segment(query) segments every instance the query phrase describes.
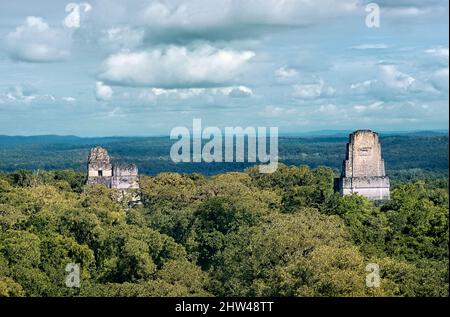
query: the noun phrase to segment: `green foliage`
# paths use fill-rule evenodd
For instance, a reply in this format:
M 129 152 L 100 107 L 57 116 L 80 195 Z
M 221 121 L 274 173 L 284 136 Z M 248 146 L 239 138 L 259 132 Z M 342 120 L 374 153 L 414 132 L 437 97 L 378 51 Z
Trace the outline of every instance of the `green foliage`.
M 247 170 L 254 184 L 261 188 L 275 190 L 282 198 L 282 210 L 288 213 L 296 211 L 299 207 L 316 207 L 322 209 L 325 205 L 333 196 L 334 175 L 333 170 L 325 167 L 321 167 L 311 170 L 306 166 L 287 166 L 280 163 L 278 168 L 273 174 L 260 174 L 256 166 Z
M 391 192 L 391 201 L 380 205 L 355 194 L 342 197 L 333 191 L 334 171 L 326 167 L 288 166 L 281 164 L 274 174 L 259 174 L 257 167 L 251 167 L 245 172 L 230 172 L 209 177 L 198 174 L 162 173 L 156 176 L 141 176 L 143 203 L 128 209 L 115 190 L 99 186 L 83 187 L 84 175 L 70 170 L 37 172 L 20 171 L 0 175 L 0 296 L 448 296 L 448 179 L 436 179 L 396 184 Z M 65 286 L 66 266 L 70 263 L 79 263 L 81 272 L 81 288 L 70 288 Z M 369 262 L 380 266 L 381 288 L 368 288 L 365 282 Z
M 23 290 L 20 284 L 19 284 L 15 282 L 11 278 L 5 277 L 0 277 L 0 297 L 16 297 L 23 296 Z
M 385 213 L 381 212 L 379 208 L 375 208 L 373 202 L 364 197 L 354 194 L 341 197 L 336 195 L 327 208 L 327 213 L 336 214 L 342 217 L 348 227 L 353 240 L 357 244 L 368 254 L 384 254 L 384 249 L 385 241 L 388 229 L 388 223 Z
M 386 214 L 390 224 L 390 229 L 387 238 L 386 246 L 390 253 L 397 255 L 408 260 L 414 260 L 422 258 L 426 258 L 440 260 L 447 258 L 448 254 L 448 245 L 449 233 L 448 229 L 449 221 L 448 196 L 448 189 L 427 189 L 423 181 L 411 184 L 407 184 L 400 186 L 393 191 L 391 202 L 383 207 L 383 210 Z

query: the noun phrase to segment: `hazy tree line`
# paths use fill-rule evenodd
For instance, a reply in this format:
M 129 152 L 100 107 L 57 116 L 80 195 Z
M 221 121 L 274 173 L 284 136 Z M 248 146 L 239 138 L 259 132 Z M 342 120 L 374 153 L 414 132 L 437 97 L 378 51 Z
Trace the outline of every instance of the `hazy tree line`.
M 296 296 L 448 296 L 448 178 L 394 184 L 389 203 L 377 204 L 357 195 L 342 197 L 333 190 L 334 172 L 331 168 L 281 165 L 274 174 L 260 174 L 255 166 L 242 173 L 226 173 L 208 177 L 198 174 L 162 173 L 156 176 L 142 176 L 141 181 L 143 203 L 127 210 L 125 203 L 118 202 L 116 192 L 100 186 L 84 187 L 85 174 L 71 170 L 39 172 L 23 171 L 0 174 L 0 296 Z M 65 287 L 65 266 L 71 262 L 81 264 L 81 288 Z M 380 269 L 380 287 L 366 287 L 366 265 L 376 263 Z
M 254 163 L 173 163 L 169 156 L 171 146 L 175 141 L 165 137 L 133 138 L 94 138 L 56 137 L 48 136 L 24 138 L 18 137 L 0 137 L 0 171 L 16 171 L 20 169 L 37 170 L 73 169 L 82 172 L 86 172 L 86 162 L 90 148 L 96 145 L 101 145 L 107 148 L 112 158 L 134 163 L 140 168 L 140 174 L 155 176 L 161 172 L 198 173 L 210 175 L 234 171 L 242 171 L 246 168 L 251 167 Z M 424 178 L 447 177 L 448 171 L 448 135 L 423 136 L 413 135 L 402 136 L 381 136 L 383 156 L 388 174 L 393 180 L 409 181 Z M 280 161 L 288 165 L 307 165 L 313 168 L 320 166 L 327 166 L 333 168 L 335 175 L 339 174 L 345 155 L 346 144 L 348 137 L 311 137 L 307 138 L 291 137 L 279 137 L 279 149 Z

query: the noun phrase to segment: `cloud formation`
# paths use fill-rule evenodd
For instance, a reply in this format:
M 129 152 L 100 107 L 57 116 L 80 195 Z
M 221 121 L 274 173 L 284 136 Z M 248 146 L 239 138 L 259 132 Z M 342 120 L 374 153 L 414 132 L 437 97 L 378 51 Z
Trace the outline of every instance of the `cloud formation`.
M 416 79 L 398 70 L 398 68 L 394 65 L 380 65 L 381 76 L 380 77 L 383 83 L 388 87 L 396 90 L 400 90 L 405 91 L 412 87 L 416 80 Z
M 52 28 L 40 17 L 28 16 L 23 24 L 17 27 L 14 31 L 6 35 L 6 47 L 12 57 L 15 59 L 28 62 L 52 62 L 64 60 L 70 55 L 70 41 L 66 34 L 61 30 Z
M 13 105 L 34 105 L 32 104 L 45 105 L 53 104 L 59 100 L 53 95 L 48 93 L 44 93 L 40 92 L 37 88 L 32 85 L 24 83 L 10 86 L 5 90 L 0 92 L 0 104 Z
M 102 101 L 107 101 L 111 99 L 113 95 L 113 91 L 112 88 L 100 81 L 97 81 L 96 84 L 95 89 L 95 93 L 97 100 Z
M 304 99 L 310 99 L 322 97 L 328 97 L 333 95 L 337 91 L 332 87 L 328 86 L 324 83 L 323 79 L 319 79 L 317 83 L 302 84 L 298 84 L 293 86 L 293 96 Z
M 184 88 L 214 86 L 222 86 L 233 82 L 239 74 L 243 72 L 248 63 L 256 54 L 251 51 L 239 51 L 227 49 L 219 49 L 206 44 L 192 48 L 172 46 L 166 48 L 132 52 L 121 52 L 111 55 L 105 60 L 100 78 L 105 81 L 116 85 L 135 86 L 146 86 L 162 88 Z
M 275 71 L 275 75 L 277 78 L 284 79 L 288 79 L 293 78 L 299 75 L 298 71 L 292 68 L 284 67 L 280 67 Z
M 1 106 L 0 129 L 13 132 L 18 127 L 4 118 L 24 112 L 20 119 L 24 126 L 38 129 L 34 121 L 47 121 L 55 132 L 79 133 L 79 122 L 85 122 L 84 133 L 105 134 L 129 133 L 128 127 L 136 127 L 146 135 L 156 125 L 164 128 L 185 119 L 190 123 L 194 114 L 218 124 L 271 124 L 294 129 L 351 128 L 357 123 L 364 127 L 395 127 L 431 128 L 446 126 L 448 122 L 448 0 L 380 0 L 382 28 L 370 29 L 365 26 L 365 6 L 370 0 L 157 0 L 86 0 L 91 5 L 67 12 L 51 0 L 32 1 L 18 0 L 0 3 L 1 34 L 0 53 L 0 100 Z M 71 119 L 59 124 L 62 113 L 68 111 Z M 33 83 L 33 91 L 19 83 Z
M 287 0 L 283 1 L 277 0 L 183 0 L 154 0 L 116 1 L 98 0 L 92 2 L 95 9 L 90 15 L 90 20 L 101 27 L 110 26 L 111 24 L 124 25 L 131 23 L 131 27 L 145 30 L 147 41 L 161 43 L 183 43 L 192 39 L 221 40 L 229 40 L 239 38 L 246 38 L 264 35 L 269 29 L 276 30 L 283 27 L 301 27 L 319 24 L 331 18 L 354 14 L 360 9 L 358 0 Z
M 449 69 L 448 67 L 446 68 L 442 68 L 434 72 L 431 77 L 430 81 L 431 83 L 437 90 L 448 93 L 449 91 Z
M 446 59 L 448 63 L 449 57 L 449 48 L 447 47 L 435 47 L 433 48 L 427 49 L 425 52 L 433 56 L 440 57 Z
M 135 49 L 143 43 L 144 37 L 144 30 L 140 29 L 134 29 L 127 25 L 128 26 L 118 26 L 112 27 L 102 31 L 100 36 L 99 43 L 110 50 L 117 51 L 124 49 Z
M 36 94 L 36 89 L 33 87 L 29 85 L 16 85 L 8 88 L 6 92 L 0 94 L 0 100 L 4 102 L 2 103 L 9 102 L 19 102 L 30 103 L 34 100 L 36 99 L 35 92 Z
M 231 86 L 227 87 L 201 88 L 168 89 L 153 88 L 142 91 L 139 96 L 141 100 L 153 102 L 163 102 L 167 101 L 176 102 L 184 101 L 188 100 L 208 102 L 223 101 L 227 101 L 226 98 L 248 98 L 254 96 L 253 92 L 249 87 L 243 86 Z

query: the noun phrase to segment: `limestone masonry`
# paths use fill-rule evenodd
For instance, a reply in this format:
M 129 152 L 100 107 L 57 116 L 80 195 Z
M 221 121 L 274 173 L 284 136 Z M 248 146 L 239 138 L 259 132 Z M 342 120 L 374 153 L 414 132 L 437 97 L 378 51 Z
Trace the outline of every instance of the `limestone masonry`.
M 379 140 L 378 134 L 369 130 L 359 130 L 350 134 L 347 146 L 346 157 L 343 163 L 341 177 L 339 181 L 339 190 L 342 195 L 357 193 L 370 199 L 375 200 L 388 200 L 390 197 L 390 186 L 389 179 L 385 174 L 385 170 L 384 161 L 381 157 L 381 146 Z
M 109 188 L 117 189 L 125 192 L 132 189 L 139 189 L 139 179 L 137 166 L 133 164 L 118 164 L 112 165 L 107 150 L 101 147 L 96 147 L 91 150 L 88 161 L 88 176 L 87 183 L 88 185 L 101 184 Z

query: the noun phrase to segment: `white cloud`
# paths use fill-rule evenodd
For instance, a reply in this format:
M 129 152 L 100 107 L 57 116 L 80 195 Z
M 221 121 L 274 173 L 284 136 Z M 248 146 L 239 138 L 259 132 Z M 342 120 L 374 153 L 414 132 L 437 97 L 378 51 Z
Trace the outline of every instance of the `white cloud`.
M 35 94 L 36 90 L 34 88 L 27 85 L 17 85 L 11 87 L 4 93 L 0 95 L 1 99 L 5 102 L 19 102 L 30 103 L 37 98 Z
M 102 101 L 106 101 L 111 99 L 113 94 L 113 91 L 111 87 L 107 85 L 100 81 L 97 81 L 96 84 L 96 88 L 95 93 L 96 91 L 96 96 L 97 100 Z
M 230 97 L 235 98 L 244 98 L 248 97 L 253 96 L 253 91 L 249 88 L 245 86 L 237 86 L 239 87 L 234 87 L 227 93 Z
M 446 59 L 448 62 L 449 58 L 449 48 L 441 47 L 434 47 L 436 48 L 431 48 L 426 50 L 425 52 L 433 56 L 434 56 Z
M 57 99 L 51 94 L 40 94 L 36 88 L 28 84 L 20 84 L 9 87 L 6 91 L 0 93 L 0 102 L 4 104 L 6 103 L 15 104 L 26 104 L 26 105 L 34 103 L 45 104 L 54 103 Z
M 134 29 L 129 26 L 116 26 L 103 31 L 99 43 L 113 50 L 130 49 L 134 49 L 141 45 L 143 41 L 144 37 L 144 30 L 140 29 Z
M 63 25 L 68 28 L 79 28 L 81 25 L 81 20 L 82 14 L 86 13 L 92 10 L 92 6 L 88 3 L 70 3 L 65 6 L 65 11 L 69 13 L 65 18 L 63 22 Z
M 430 8 L 406 7 L 398 7 L 394 8 L 384 8 L 384 11 L 386 15 L 393 17 L 404 17 L 408 18 L 410 17 L 412 18 L 429 14 L 432 12 L 432 9 Z
M 103 66 L 104 70 L 100 75 L 100 79 L 120 85 L 141 86 L 150 86 L 164 88 L 177 88 L 202 87 L 212 85 L 222 85 L 234 81 L 244 70 L 249 61 L 255 54 L 251 51 L 239 51 L 215 48 L 209 45 L 201 45 L 193 49 L 177 46 L 170 46 L 166 48 L 134 52 L 122 52 L 109 56 L 105 61 Z
M 353 84 L 350 85 L 350 89 L 355 91 L 358 92 L 365 92 L 372 86 L 376 83 L 377 83 L 377 80 L 367 80 L 365 81 Z
M 359 98 L 365 98 L 370 97 L 387 102 L 398 100 L 408 101 L 417 98 L 439 98 L 439 93 L 449 89 L 445 87 L 448 82 L 448 77 L 444 76 L 447 68 L 443 68 L 436 71 L 427 70 L 426 75 L 416 77 L 400 71 L 397 65 L 390 64 L 388 65 L 378 65 L 372 79 L 370 79 L 350 84 L 349 89 L 344 92 Z
M 61 30 L 52 28 L 40 17 L 28 16 L 26 19 L 24 24 L 16 28 L 17 29 L 6 36 L 6 43 L 7 49 L 13 58 L 29 62 L 50 62 L 62 60 L 69 56 L 69 51 L 70 41 L 66 34 Z
M 318 108 L 316 112 L 328 114 L 327 115 L 335 114 L 344 110 L 339 109 L 339 107 L 334 104 L 325 104 L 327 105 L 322 105 Z
M 207 99 L 211 101 L 222 99 L 226 97 L 235 98 L 245 98 L 253 96 L 253 91 L 249 88 L 245 86 L 231 86 L 227 87 L 203 88 L 166 89 L 160 88 L 153 88 L 145 90 L 140 93 L 139 98 L 147 101 L 166 100 L 173 100 L 202 99 Z
M 314 1 L 304 0 L 289 0 L 285 1 L 275 0 L 249 0 L 245 1 L 237 0 L 217 0 L 213 2 L 209 0 L 190 0 L 188 1 L 174 1 L 168 2 L 152 1 L 141 14 L 140 17 L 144 22 L 158 26 L 179 27 L 200 27 L 221 25 L 235 21 L 233 23 L 287 25 L 306 25 L 331 17 L 355 11 L 358 7 L 358 0 L 318 0 Z
M 145 27 L 149 39 L 163 40 L 176 38 L 186 40 L 183 35 L 193 38 L 224 39 L 237 38 L 266 33 L 269 27 L 290 26 L 306 26 L 319 23 L 337 16 L 353 14 L 362 9 L 358 0 L 245 0 L 173 0 L 169 1 L 155 0 L 134 0 L 136 1 L 122 2 L 100 1 L 96 4 L 91 16 L 92 20 L 102 25 L 119 25 L 126 24 L 132 21 L 134 27 Z
M 300 115 L 301 114 L 299 110 L 295 108 L 291 107 L 287 107 L 275 106 L 271 105 L 263 108 L 263 110 L 259 112 L 259 115 L 266 117 L 273 118 L 278 117 L 276 118 L 284 117 L 288 118 L 292 117 L 296 117 Z
M 76 100 L 76 98 L 72 97 L 68 96 L 70 97 L 62 97 L 62 100 L 69 103 L 74 103 Z
M 276 77 L 283 79 L 288 78 L 292 78 L 298 76 L 298 71 L 292 68 L 284 67 L 278 68 L 275 72 Z
M 415 83 L 416 79 L 398 70 L 398 68 L 394 65 L 380 65 L 380 73 L 381 71 L 380 77 L 382 81 L 387 87 L 395 89 L 404 90 L 408 89 Z
M 376 111 L 382 110 L 383 108 L 382 106 L 384 102 L 378 101 L 367 105 L 357 105 L 353 106 L 353 110 L 354 110 L 359 113 L 364 112 L 369 110 Z
M 145 90 L 141 93 L 139 97 L 144 100 L 153 101 L 163 99 L 171 99 L 182 100 L 194 98 L 207 94 L 208 90 L 204 88 L 175 89 L 150 88 L 152 89 Z
M 434 87 L 440 91 L 444 92 L 448 92 L 449 90 L 449 68 L 447 67 L 448 68 L 443 68 L 438 70 L 434 72 L 431 78 L 431 83 Z
M 351 47 L 354 49 L 362 50 L 375 49 L 385 49 L 390 47 L 389 45 L 381 43 L 376 44 L 372 43 L 373 44 L 363 44 Z
M 321 97 L 328 97 L 334 95 L 335 89 L 331 87 L 325 85 L 324 81 L 321 78 L 317 83 L 309 84 L 303 84 L 293 85 L 294 93 L 293 91 L 293 96 L 298 97 L 304 99 L 311 99 Z

